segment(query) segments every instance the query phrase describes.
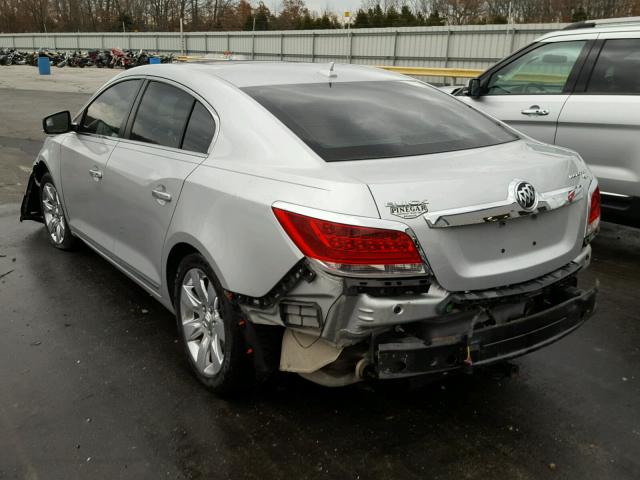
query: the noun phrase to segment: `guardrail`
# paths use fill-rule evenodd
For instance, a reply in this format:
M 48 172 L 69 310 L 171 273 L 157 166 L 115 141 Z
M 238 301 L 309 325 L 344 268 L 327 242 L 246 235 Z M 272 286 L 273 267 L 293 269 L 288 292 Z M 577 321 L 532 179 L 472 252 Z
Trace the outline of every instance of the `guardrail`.
M 375 67 L 407 75 L 414 76 L 441 77 L 453 79 L 463 78 L 466 79 L 478 77 L 485 70 L 479 69 L 445 68 L 423 67 L 397 66 L 379 65 Z M 209 57 L 180 55 L 175 58 L 181 62 L 194 62 L 210 60 L 212 59 Z M 226 57 L 221 57 L 220 60 L 226 60 Z
M 388 66 L 382 66 L 377 67 L 387 70 L 407 75 L 414 76 L 446 77 L 449 78 L 476 78 L 485 70 L 479 69 L 442 68 L 418 67 Z

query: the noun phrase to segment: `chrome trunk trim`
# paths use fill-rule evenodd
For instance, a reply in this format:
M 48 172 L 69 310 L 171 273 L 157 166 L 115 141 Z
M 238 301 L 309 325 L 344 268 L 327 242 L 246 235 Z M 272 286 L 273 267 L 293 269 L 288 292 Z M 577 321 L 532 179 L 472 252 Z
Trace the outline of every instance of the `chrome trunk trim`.
M 533 215 L 561 208 L 582 199 L 585 193 L 582 185 L 572 186 L 548 192 L 538 193 L 535 207 L 528 211 L 522 208 L 518 203 L 515 196 L 514 185 L 518 184 L 521 180 L 514 180 L 509 187 L 507 199 L 501 201 L 452 209 L 430 212 L 423 215 L 429 228 L 444 228 L 476 224 L 507 221 L 516 218 Z

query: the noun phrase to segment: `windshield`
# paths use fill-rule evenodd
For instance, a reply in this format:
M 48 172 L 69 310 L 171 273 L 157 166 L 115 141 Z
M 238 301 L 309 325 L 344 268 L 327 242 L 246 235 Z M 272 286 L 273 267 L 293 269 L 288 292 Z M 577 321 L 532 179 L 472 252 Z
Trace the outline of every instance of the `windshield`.
M 518 140 L 517 136 L 496 122 L 442 92 L 419 81 L 383 81 L 274 85 L 249 87 L 242 89 L 267 109 L 298 136 L 323 159 L 329 162 L 420 155 L 483 147 Z

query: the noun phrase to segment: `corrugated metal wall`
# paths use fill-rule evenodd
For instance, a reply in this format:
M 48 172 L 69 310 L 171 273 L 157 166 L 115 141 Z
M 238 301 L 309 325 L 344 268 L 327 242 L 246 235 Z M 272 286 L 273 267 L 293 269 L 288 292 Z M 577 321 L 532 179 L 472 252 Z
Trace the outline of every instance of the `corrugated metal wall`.
M 420 27 L 339 30 L 248 32 L 201 32 L 185 33 L 182 39 L 179 33 L 83 33 L 39 34 L 0 34 L 0 47 L 13 47 L 23 50 L 30 50 L 42 48 L 68 50 L 118 47 L 124 49 L 142 49 L 167 53 L 199 55 L 229 52 L 257 60 L 274 60 L 324 62 L 332 61 L 349 63 L 408 66 L 474 68 L 486 68 L 511 52 L 529 43 L 543 33 L 563 27 L 565 24 L 520 24 L 508 25 Z

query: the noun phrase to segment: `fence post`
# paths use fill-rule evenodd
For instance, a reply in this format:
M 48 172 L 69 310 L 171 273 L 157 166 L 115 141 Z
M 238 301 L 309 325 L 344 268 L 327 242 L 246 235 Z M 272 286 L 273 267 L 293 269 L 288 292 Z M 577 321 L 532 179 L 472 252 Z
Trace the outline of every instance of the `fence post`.
M 207 34 L 203 34 L 204 44 L 205 51 L 205 55 L 209 54 L 208 53 L 208 38 Z
M 155 47 L 156 53 L 159 53 L 159 36 L 157 35 L 155 35 Z
M 255 31 L 252 31 L 252 36 L 251 55 L 251 60 L 254 60 L 255 56 Z
M 312 44 L 311 59 L 311 63 L 315 63 L 315 39 L 316 35 L 314 30 L 311 35 L 312 35 Z
M 350 64 L 352 63 L 353 49 L 353 32 L 349 27 L 348 32 L 348 40 L 349 38 L 348 45 L 348 62 L 346 62 Z
M 516 29 L 514 24 L 513 27 L 511 37 L 509 53 L 508 51 L 507 54 L 508 55 L 514 51 L 514 44 L 516 33 Z
M 450 52 L 450 39 L 452 34 L 452 30 L 449 28 L 447 28 L 446 42 L 446 46 L 444 64 L 444 68 L 448 67 Z M 447 78 L 443 76 L 444 84 L 447 84 Z
M 57 50 L 57 43 L 56 41 L 57 35 L 53 34 L 52 36 L 53 42 L 53 49 L 56 50 Z
M 447 28 L 446 42 L 446 46 L 444 64 L 444 68 L 448 68 L 449 57 L 450 47 L 450 43 L 451 29 Z
M 80 41 L 79 34 L 80 33 L 76 34 L 76 49 L 79 50 L 80 50 Z
M 102 35 L 100 36 L 101 40 L 101 49 L 104 50 L 105 48 L 104 35 Z
M 280 36 L 280 61 L 283 61 L 284 57 L 284 50 L 283 52 L 284 44 L 284 33 L 281 33 Z
M 399 33 L 397 29 L 396 28 L 394 35 L 393 48 L 393 52 L 392 65 L 395 66 L 396 64 L 398 36 Z
M 229 52 L 230 52 L 230 34 L 227 33 L 226 36 L 226 51 Z

